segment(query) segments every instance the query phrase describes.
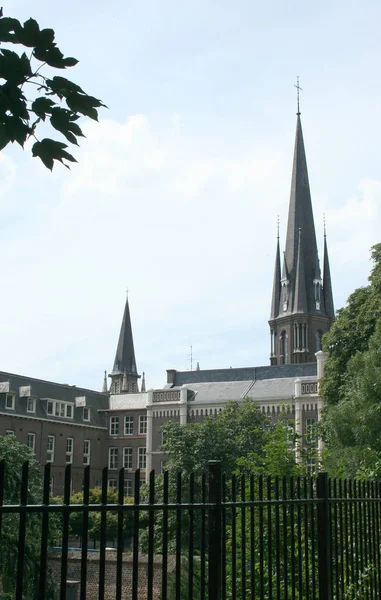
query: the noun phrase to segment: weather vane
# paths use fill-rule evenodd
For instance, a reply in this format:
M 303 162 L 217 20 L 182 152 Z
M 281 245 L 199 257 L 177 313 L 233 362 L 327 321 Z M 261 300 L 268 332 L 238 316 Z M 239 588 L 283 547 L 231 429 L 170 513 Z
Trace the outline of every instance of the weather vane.
M 300 115 L 300 108 L 299 104 L 300 96 L 300 91 L 303 91 L 303 88 L 300 87 L 299 82 L 299 76 L 297 76 L 297 84 L 294 84 L 294 86 L 297 90 L 297 111 L 298 109 L 297 115 Z

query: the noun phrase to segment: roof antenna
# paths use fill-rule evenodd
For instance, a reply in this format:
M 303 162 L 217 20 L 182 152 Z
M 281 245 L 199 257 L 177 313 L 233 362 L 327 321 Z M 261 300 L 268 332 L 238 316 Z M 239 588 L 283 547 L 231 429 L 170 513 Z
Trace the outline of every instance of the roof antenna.
M 297 76 L 297 84 L 294 84 L 294 86 L 297 90 L 297 116 L 300 116 L 300 91 L 303 91 L 303 88 L 300 87 L 299 82 L 299 76 Z

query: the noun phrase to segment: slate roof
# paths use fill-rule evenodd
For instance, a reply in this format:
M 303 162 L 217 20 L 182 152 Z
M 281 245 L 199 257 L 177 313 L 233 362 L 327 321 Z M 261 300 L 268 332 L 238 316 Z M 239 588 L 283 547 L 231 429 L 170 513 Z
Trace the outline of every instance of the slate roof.
M 294 377 L 270 379 L 255 381 L 251 380 L 247 381 L 233 382 L 216 382 L 189 384 L 186 387 L 195 393 L 194 404 L 205 403 L 217 403 L 226 402 L 230 400 L 238 400 L 249 397 L 256 401 L 281 400 L 288 400 L 292 398 L 294 394 Z M 300 377 L 302 380 L 311 381 L 312 377 Z M 315 380 L 316 376 L 312 378 Z
M 270 365 L 255 367 L 249 367 L 191 371 L 176 371 L 175 374 L 173 386 L 181 386 L 185 384 L 189 384 L 207 382 L 220 382 L 247 381 L 284 378 L 311 377 L 317 375 L 317 365 L 315 361 L 314 363 L 275 365 Z M 167 384 L 166 389 L 170 389 Z
M 5 405 L 6 393 L 0 393 L 0 412 L 12 415 L 30 418 L 48 419 L 54 421 L 68 423 L 66 424 L 74 423 L 80 425 L 100 427 L 104 428 L 106 426 L 104 416 L 97 411 L 108 407 L 108 395 L 106 394 L 84 388 L 37 379 L 30 377 L 0 371 L 0 383 L 5 383 L 9 382 L 9 392 L 15 393 L 15 410 L 6 409 Z M 60 417 L 53 415 L 48 415 L 46 409 L 47 399 L 70 402 L 74 404 L 74 414 L 73 419 L 69 418 Z M 20 387 L 26 388 L 30 386 L 30 396 L 36 399 L 36 413 L 31 413 L 27 412 L 27 396 L 20 398 Z M 83 421 L 83 410 L 82 406 L 75 407 L 76 398 L 85 398 L 85 406 L 90 407 L 90 421 Z

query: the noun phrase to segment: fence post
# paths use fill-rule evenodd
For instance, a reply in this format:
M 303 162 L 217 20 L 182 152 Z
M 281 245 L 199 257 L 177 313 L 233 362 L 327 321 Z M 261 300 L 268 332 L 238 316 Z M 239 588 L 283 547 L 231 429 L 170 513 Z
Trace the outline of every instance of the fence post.
M 208 527 L 208 600 L 221 600 L 221 577 L 222 555 L 222 538 L 221 515 L 221 461 L 209 461 L 208 465 L 209 469 L 209 502 L 215 506 L 209 508 L 208 514 L 209 518 Z
M 329 494 L 328 475 L 326 472 L 319 472 L 317 480 L 317 497 L 318 501 L 317 506 L 318 549 L 319 588 L 319 600 L 332 600 L 332 566 L 331 557 L 330 534 Z

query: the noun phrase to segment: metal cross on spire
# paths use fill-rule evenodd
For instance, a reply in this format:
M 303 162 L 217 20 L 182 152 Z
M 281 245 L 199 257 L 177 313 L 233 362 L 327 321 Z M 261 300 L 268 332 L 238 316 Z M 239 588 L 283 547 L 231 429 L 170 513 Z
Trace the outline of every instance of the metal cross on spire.
M 280 235 L 279 237 L 280 223 L 280 219 L 278 214 L 277 217 L 277 237 L 278 241 L 279 239 Z
M 300 115 L 300 102 L 299 104 L 300 98 L 300 91 L 303 91 L 299 84 L 299 76 L 297 76 L 297 84 L 294 84 L 294 86 L 297 90 L 297 115 Z

